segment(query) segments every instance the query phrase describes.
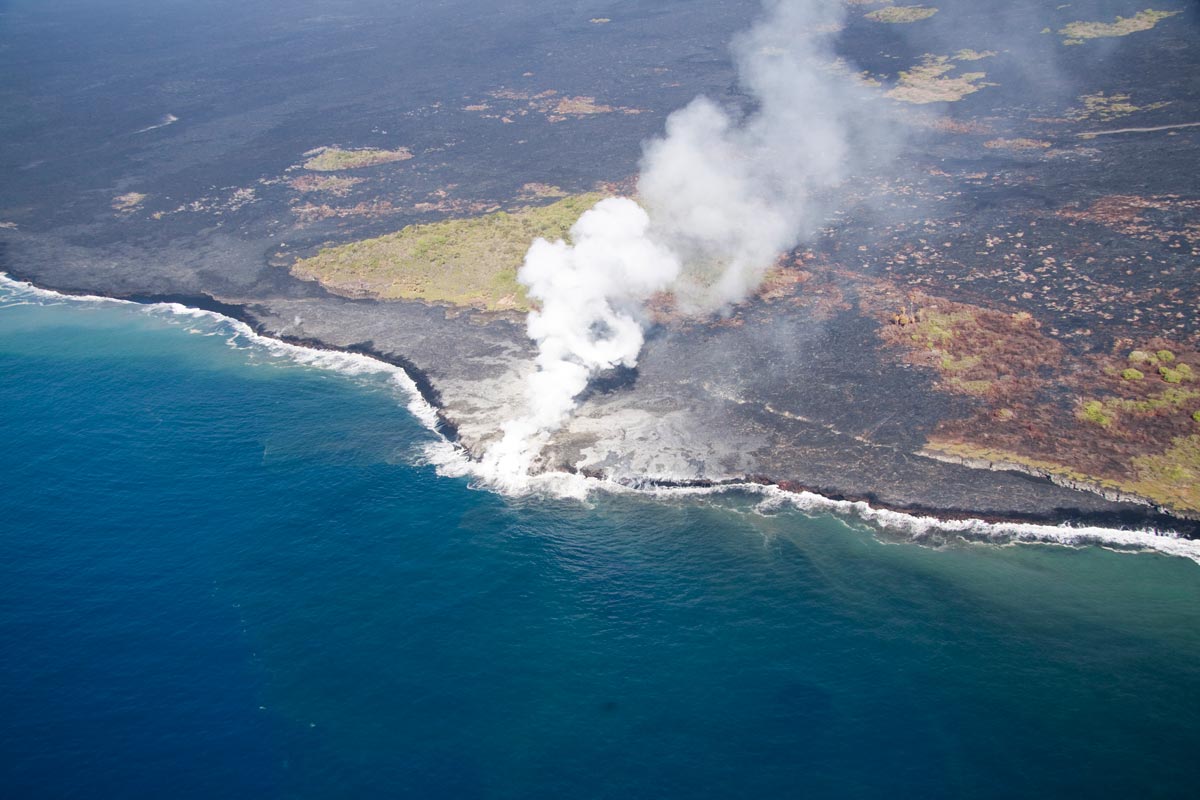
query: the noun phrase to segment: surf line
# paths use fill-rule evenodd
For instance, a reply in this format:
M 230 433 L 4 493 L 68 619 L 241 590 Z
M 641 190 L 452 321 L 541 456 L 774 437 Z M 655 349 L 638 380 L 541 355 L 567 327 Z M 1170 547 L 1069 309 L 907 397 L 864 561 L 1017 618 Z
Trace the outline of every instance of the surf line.
M 1200 126 L 1200 122 L 1192 122 L 1190 123 L 1181 123 L 1150 127 L 1135 127 L 1101 131 L 1097 131 L 1085 132 L 1077 134 L 1077 137 L 1089 139 L 1104 135 L 1109 135 L 1129 133 L 1134 133 L 1155 132 L 1159 131 L 1195 127 Z
M 534 485 L 550 495 L 584 498 L 590 491 L 666 498 L 709 496 L 735 492 L 761 496 L 758 511 L 766 513 L 789 507 L 803 513 L 825 513 L 842 517 L 852 517 L 885 530 L 906 534 L 911 542 L 918 545 L 938 534 L 954 536 L 968 542 L 1000 544 L 1032 543 L 1076 547 L 1092 545 L 1123 552 L 1152 552 L 1186 558 L 1200 564 L 1200 540 L 1187 539 L 1169 531 L 1141 530 L 1013 522 L 991 522 L 979 519 L 944 519 L 871 506 L 863 500 L 839 500 L 808 491 L 793 491 L 763 484 L 735 482 L 713 486 L 667 486 L 645 481 L 634 484 L 569 472 L 553 471 L 536 475 Z M 409 398 L 407 409 L 439 439 L 425 449 L 426 462 L 442 476 L 475 478 L 471 487 L 497 491 L 478 470 L 480 466 L 460 444 L 450 441 L 440 429 L 437 410 L 427 401 L 406 369 L 367 354 L 297 345 L 257 333 L 247 323 L 221 313 L 170 302 L 141 302 L 98 295 L 72 295 L 38 287 L 0 272 L 0 292 L 14 294 L 14 299 L 35 298 L 60 302 L 119 304 L 177 316 L 212 320 L 228 327 L 231 336 L 245 338 L 274 355 L 286 357 L 299 365 L 356 375 L 368 372 L 388 373 Z

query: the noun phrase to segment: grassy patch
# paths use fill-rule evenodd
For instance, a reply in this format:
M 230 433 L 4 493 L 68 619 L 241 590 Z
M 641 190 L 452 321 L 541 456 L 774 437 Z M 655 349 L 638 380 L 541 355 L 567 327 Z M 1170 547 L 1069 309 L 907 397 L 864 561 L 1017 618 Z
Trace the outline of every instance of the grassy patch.
M 882 329 L 884 339 L 907 349 L 913 362 L 934 367 L 942 377 L 942 388 L 961 394 L 998 399 L 1025 391 L 1024 374 L 1032 365 L 1056 366 L 1062 357 L 1061 347 L 1039 333 L 1037 324 L 1028 313 L 1009 314 L 945 301 L 915 305 L 932 299 L 913 294 L 909 299 L 914 306 L 902 308 L 892 316 L 892 324 Z
M 908 362 L 937 370 L 939 389 L 976 398 L 977 406 L 962 418 L 942 420 L 929 440 L 928 450 L 967 458 L 1010 463 L 1033 471 L 1094 486 L 1115 489 L 1179 511 L 1200 511 L 1197 470 L 1197 425 L 1200 421 L 1200 353 L 1172 340 L 1155 337 L 1133 350 L 1133 340 L 1120 340 L 1111 354 L 1073 355 L 1024 312 L 1010 314 L 909 291 L 897 313 L 873 297 L 877 314 L 892 321 L 879 329 L 884 340 L 905 349 Z M 893 289 L 886 296 L 895 303 Z
M 933 453 L 1018 466 L 1048 475 L 1102 488 L 1113 489 L 1144 498 L 1156 504 L 1184 511 L 1200 511 L 1200 435 L 1174 438 L 1169 447 L 1161 453 L 1134 458 L 1136 474 L 1126 479 L 1116 478 L 1089 473 L 1051 459 L 1033 457 L 1005 449 L 980 446 L 959 442 L 931 440 L 926 449 Z
M 984 379 L 969 380 L 956 376 L 951 376 L 948 381 L 949 386 L 960 393 L 971 395 L 978 397 L 986 397 L 992 394 L 996 387 L 995 381 Z
M 885 94 L 895 100 L 916 104 L 926 104 L 936 102 L 954 102 L 990 84 L 983 83 L 986 73 L 974 72 L 951 75 L 956 66 L 948 56 L 925 55 L 921 62 L 910 69 L 899 73 L 897 84 Z
M 1159 367 L 1159 372 L 1163 380 L 1172 384 L 1179 384 L 1184 381 L 1190 381 L 1194 379 L 1194 374 L 1191 368 L 1188 364 L 1182 363 L 1173 368 L 1163 365 Z
M 111 202 L 111 207 L 119 213 L 130 213 L 140 208 L 147 197 L 147 194 L 136 192 L 129 192 L 113 198 Z
M 958 373 L 973 369 L 979 365 L 982 361 L 981 357 L 972 355 L 959 358 L 955 358 L 947 354 L 942 357 L 940 365 L 940 369 L 945 372 Z
M 594 97 L 578 96 L 574 97 L 564 97 L 558 101 L 553 110 L 554 114 L 566 116 L 584 116 L 610 113 L 616 110 L 611 106 L 597 103 Z
M 1129 353 L 1128 360 L 1133 363 L 1138 364 L 1146 364 L 1155 367 L 1158 363 L 1157 357 L 1153 354 L 1147 351 L 1141 350 L 1134 350 Z
M 1200 392 L 1180 388 L 1170 387 L 1159 393 L 1138 399 L 1124 398 L 1109 398 L 1104 401 L 1104 405 L 1108 408 L 1143 415 L 1156 415 L 1163 412 L 1168 412 L 1181 408 L 1192 400 L 1200 398 Z
M 1081 404 L 1081 405 L 1075 416 L 1081 420 L 1101 427 L 1106 429 L 1111 427 L 1115 420 L 1115 416 L 1106 411 L 1104 402 L 1097 400 L 1090 400 Z
M 1088 483 L 1109 488 L 1119 488 L 1118 482 L 1098 476 L 1091 475 L 1056 461 L 1031 456 L 1001 448 L 989 447 L 960 442 L 931 439 L 926 446 L 926 450 L 935 453 L 950 455 L 965 459 L 972 459 L 1011 464 L 1074 481 L 1082 483 Z
M 947 346 L 953 340 L 955 326 L 970 321 L 970 313 L 960 311 L 946 312 L 933 308 L 923 308 L 916 314 L 911 326 L 910 340 L 932 350 Z M 954 358 L 947 354 L 942 358 Z
M 1170 104 L 1170 101 L 1162 101 L 1140 106 L 1132 104 L 1130 94 L 1120 94 L 1106 95 L 1102 92 L 1085 95 L 1078 97 L 1083 107 L 1072 111 L 1069 116 L 1077 120 L 1092 119 L 1102 121 L 1110 121 L 1129 116 L 1136 113 L 1160 109 Z
M 1146 9 L 1127 19 L 1119 16 L 1111 23 L 1079 21 L 1071 23 L 1059 30 L 1059 34 L 1065 37 L 1063 43 L 1069 45 L 1081 44 L 1085 40 L 1108 37 L 1126 36 L 1132 33 L 1152 29 L 1160 20 L 1182 13 L 1181 11 L 1162 11 Z
M 974 61 L 996 56 L 996 51 L 978 51 L 971 49 L 960 49 L 953 57 L 954 60 L 963 61 Z
M 1171 446 L 1161 454 L 1144 456 L 1133 459 L 1139 479 L 1131 486 L 1137 493 L 1164 504 L 1185 509 L 1200 510 L 1200 435 L 1174 438 Z
M 938 9 L 933 7 L 915 6 L 888 6 L 865 14 L 866 18 L 876 22 L 893 24 L 910 23 L 926 19 L 937 13 Z
M 303 164 L 304 168 L 311 171 L 325 172 L 361 168 L 411 159 L 413 155 L 408 149 L 403 147 L 392 150 L 372 149 L 354 149 L 346 150 L 335 147 L 326 147 L 310 152 L 311 156 Z
M 985 147 L 991 149 L 1023 150 L 1030 151 L 1034 151 L 1049 148 L 1052 144 L 1048 141 L 1024 138 L 1005 139 L 1004 138 L 990 140 L 984 143 Z
M 323 249 L 312 257 L 297 260 L 291 269 L 298 277 L 318 281 L 334 292 L 349 296 L 388 299 L 414 299 L 495 310 L 527 310 L 529 305 L 522 288 L 515 279 L 529 245 L 537 238 L 563 239 L 579 216 L 604 196 L 597 193 L 570 196 L 549 205 L 525 208 L 511 213 L 500 211 L 482 216 L 413 225 L 391 234 Z

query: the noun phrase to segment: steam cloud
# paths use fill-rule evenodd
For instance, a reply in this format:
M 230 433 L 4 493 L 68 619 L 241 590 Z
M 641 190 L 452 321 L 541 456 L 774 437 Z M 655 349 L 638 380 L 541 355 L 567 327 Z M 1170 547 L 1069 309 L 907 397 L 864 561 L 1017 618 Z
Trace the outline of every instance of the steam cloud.
M 732 48 L 741 84 L 755 103 L 750 112 L 740 116 L 701 95 L 668 118 L 664 137 L 646 144 L 637 190 L 642 205 L 628 198 L 607 198 L 585 213 L 571 229 L 571 243 L 535 240 L 517 277 L 540 307 L 528 315 L 527 330 L 540 349 L 526 389 L 528 412 L 504 425 L 504 435 L 484 456 L 484 471 L 502 485 L 518 489 L 552 433 L 563 425 L 593 375 L 618 366 L 635 367 L 643 342 L 644 303 L 656 293 L 671 290 L 682 307 L 693 312 L 713 311 L 748 296 L 780 255 L 813 234 L 831 210 L 829 194 L 854 168 L 852 154 L 879 151 L 883 141 L 874 94 L 847 70 L 834 67 L 833 36 L 841 29 L 844 12 L 841 0 L 768 0 L 761 21 L 735 39 Z

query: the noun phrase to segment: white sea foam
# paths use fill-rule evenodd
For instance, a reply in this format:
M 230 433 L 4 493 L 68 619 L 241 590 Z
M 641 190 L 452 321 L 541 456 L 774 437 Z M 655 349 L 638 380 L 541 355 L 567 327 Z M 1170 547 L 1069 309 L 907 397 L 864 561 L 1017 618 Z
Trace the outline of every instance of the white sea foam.
M 334 371 L 353 376 L 368 375 L 386 375 L 408 398 L 407 408 L 424 426 L 436 432 L 439 421 L 436 409 L 424 399 L 412 377 L 402 368 L 367 355 L 336 350 L 319 349 L 290 343 L 257 333 L 246 323 L 216 312 L 192 307 L 177 303 L 142 303 L 94 295 L 68 295 L 40 288 L 26 282 L 14 280 L 0 271 L 0 291 L 13 298 L 15 303 L 26 304 L 37 302 L 42 305 L 79 304 L 83 305 L 99 303 L 133 306 L 143 313 L 205 323 L 201 328 L 189 328 L 189 332 L 210 336 L 225 336 L 227 346 L 237 349 L 257 349 L 271 356 L 309 367 Z
M 1117 529 L 1097 526 L 1054 525 L 1031 523 L 989 522 L 977 519 L 949 520 L 872 507 L 865 502 L 837 500 L 806 491 L 795 492 L 749 482 L 709 487 L 670 487 L 626 484 L 612 480 L 559 471 L 535 473 L 518 493 L 584 499 L 596 491 L 611 494 L 682 498 L 740 494 L 760 497 L 755 509 L 762 514 L 788 510 L 855 518 L 918 543 L 935 541 L 939 537 L 956 537 L 966 541 L 997 543 L 1037 543 L 1070 546 L 1099 546 L 1126 552 L 1154 552 L 1191 559 L 1200 565 L 1200 540 L 1185 539 L 1170 531 Z M 9 302 L 0 307 L 35 304 L 47 305 L 104 303 L 137 306 L 142 312 L 201 322 L 206 326 L 195 330 L 206 335 L 223 335 L 232 347 L 252 348 L 301 365 L 351 375 L 389 374 L 391 382 L 408 397 L 407 408 L 422 424 L 439 436 L 424 449 L 425 460 L 443 477 L 468 479 L 474 488 L 506 492 L 506 484 L 497 481 L 459 445 L 440 435 L 436 409 L 424 399 L 410 375 L 404 369 L 367 355 L 301 346 L 258 334 L 241 321 L 214 312 L 172 303 L 145 304 L 93 295 L 67 295 L 42 289 L 0 273 L 0 290 Z
M 679 498 L 745 494 L 761 497 L 755 511 L 767 513 L 790 509 L 804 513 L 827 514 L 858 519 L 892 534 L 902 534 L 915 543 L 930 543 L 939 538 L 953 537 L 966 541 L 998 544 L 1017 543 L 1038 543 L 1078 547 L 1092 545 L 1128 552 L 1154 552 L 1191 559 L 1200 565 L 1200 540 L 1185 539 L 1173 532 L 1150 529 L 1129 530 L 1096 526 L 1007 522 L 990 522 L 978 519 L 945 519 L 874 507 L 863 501 L 837 500 L 807 491 L 790 491 L 774 486 L 751 483 L 735 483 L 716 486 L 656 486 L 651 484 L 631 485 L 611 480 L 558 471 L 532 474 L 520 494 L 539 493 L 562 497 L 583 499 L 593 492 Z M 425 456 L 442 476 L 472 478 L 475 486 L 503 492 L 509 490 L 509 484 L 496 481 L 483 465 L 473 460 L 459 447 L 443 440 L 427 446 Z
M 179 121 L 179 117 L 173 114 L 169 113 L 162 117 L 159 123 L 158 123 L 145 127 L 134 132 L 135 135 L 144 133 L 163 128 L 173 124 Z

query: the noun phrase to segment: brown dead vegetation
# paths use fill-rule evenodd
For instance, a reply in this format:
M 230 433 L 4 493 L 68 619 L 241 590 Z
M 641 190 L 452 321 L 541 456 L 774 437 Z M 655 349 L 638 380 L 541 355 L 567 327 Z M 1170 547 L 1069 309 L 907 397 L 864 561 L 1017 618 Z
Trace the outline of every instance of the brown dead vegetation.
M 1167 195 L 1144 197 L 1133 195 L 1111 195 L 1099 199 L 1086 208 L 1069 208 L 1059 211 L 1059 216 L 1066 219 L 1103 225 L 1125 235 L 1167 242 L 1177 239 L 1184 239 L 1195 248 L 1200 246 L 1200 200 L 1185 200 L 1176 195 Z
M 984 143 L 984 147 L 991 149 L 997 149 L 1035 151 L 1049 148 L 1052 144 L 1047 141 L 1028 138 L 1016 138 L 1012 139 L 998 139 L 990 140 Z
M 882 320 L 881 337 L 914 364 L 934 369 L 942 390 L 978 398 L 977 412 L 963 419 L 943 421 L 929 438 L 930 450 L 953 456 L 1010 463 L 1071 480 L 1122 491 L 1177 510 L 1200 511 L 1200 495 L 1194 481 L 1200 471 L 1194 439 L 1200 431 L 1200 353 L 1167 339 L 1119 340 L 1110 354 L 1073 355 L 1027 312 L 1012 313 L 952 302 L 914 291 L 903 296 L 894 290 L 866 294 Z
M 314 174 L 305 174 L 291 178 L 287 182 L 291 188 L 302 193 L 311 193 L 316 192 L 325 193 L 335 197 L 346 197 L 355 185 L 362 183 L 365 179 L 358 177 Z
M 315 204 L 311 202 L 293 205 L 291 210 L 300 225 L 306 225 L 332 218 L 361 218 L 374 219 L 401 212 L 403 209 L 386 200 L 377 200 L 369 202 L 361 202 L 351 206 L 336 207 L 325 204 Z
M 1017 402 L 1038 391 L 1036 376 L 1043 366 L 1061 364 L 1066 354 L 1062 344 L 1042 333 L 1040 324 L 1025 312 L 1007 313 L 934 298 L 924 293 L 911 292 L 897 303 L 880 333 L 886 343 L 903 347 L 909 362 L 936 369 L 946 390 L 1005 403 Z

